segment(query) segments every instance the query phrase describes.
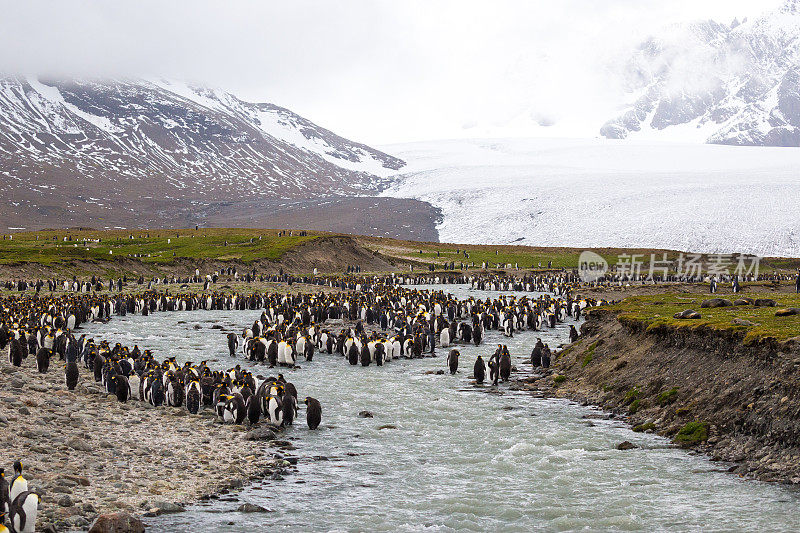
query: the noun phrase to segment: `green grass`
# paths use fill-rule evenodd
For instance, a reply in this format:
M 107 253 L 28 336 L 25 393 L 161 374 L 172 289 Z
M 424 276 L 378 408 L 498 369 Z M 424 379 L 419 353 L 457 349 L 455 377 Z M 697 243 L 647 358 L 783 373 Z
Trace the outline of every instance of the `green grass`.
M 673 402 L 677 398 L 678 390 L 677 386 L 670 389 L 659 394 L 656 401 L 662 407 L 667 405 Z
M 637 398 L 629 405 L 629 413 L 631 414 L 635 414 L 642 406 L 643 408 L 642 402 L 641 400 Z
M 623 399 L 624 404 L 630 404 L 638 399 L 641 393 L 638 387 L 634 387 L 627 391 Z
M 560 384 L 566 381 L 567 377 L 565 375 L 561 374 L 562 375 L 558 375 L 554 376 L 553 381 L 556 385 Z
M 650 422 L 642 424 L 633 427 L 633 431 L 636 432 L 644 432 L 650 430 L 654 430 L 656 427 L 654 423 Z
M 682 427 L 673 439 L 680 444 L 689 445 L 698 444 L 707 440 L 708 436 L 709 423 L 698 421 L 694 421 L 688 423 Z
M 585 368 L 593 359 L 593 355 L 596 347 L 602 343 L 602 339 L 593 343 L 588 347 L 586 355 L 583 360 L 582 364 L 582 368 Z
M 463 245 L 448 243 L 437 243 L 408 241 L 370 237 L 358 237 L 361 242 L 369 248 L 378 250 L 385 255 L 397 257 L 426 264 L 432 263 L 441 267 L 450 262 L 472 264 L 479 269 L 484 262 L 488 268 L 495 269 L 513 269 L 515 265 L 522 269 L 546 269 L 550 261 L 554 269 L 569 268 L 577 268 L 579 257 L 583 249 L 558 247 L 541 247 L 510 245 Z M 611 265 L 619 263 L 621 255 L 626 255 L 629 262 L 632 255 L 636 257 L 635 261 L 641 265 L 641 272 L 647 273 L 652 259 L 662 264 L 666 253 L 666 260 L 672 262 L 672 269 L 676 268 L 680 252 L 672 250 L 649 249 L 596 248 L 591 250 L 600 255 Z M 761 268 L 790 270 L 800 267 L 800 259 L 766 258 L 761 261 Z M 713 256 L 701 255 L 699 261 L 704 267 L 715 261 Z M 465 258 L 464 251 L 470 256 Z
M 508 245 L 503 246 L 485 245 L 461 245 L 426 243 L 407 243 L 404 252 L 408 257 L 422 262 L 442 264 L 452 261 L 458 265 L 462 262 L 481 267 L 485 262 L 487 268 L 498 269 L 514 268 L 515 264 L 521 269 L 546 269 L 550 261 L 553 269 L 570 268 L 577 268 L 581 249 L 571 248 L 544 248 Z M 593 250 L 612 265 L 618 262 L 618 257 L 623 254 L 640 254 L 649 261 L 651 253 L 656 253 L 657 259 L 661 257 L 662 250 L 649 250 L 605 248 Z M 677 252 L 669 252 L 669 257 L 677 256 Z M 469 257 L 464 256 L 465 249 Z
M 219 229 L 181 230 L 115 230 L 111 231 L 75 230 L 63 230 L 21 233 L 14 234 L 14 238 L 0 241 L 0 264 L 23 263 L 53 264 L 59 262 L 82 260 L 109 262 L 130 257 L 134 254 L 143 254 L 138 260 L 147 263 L 166 264 L 182 258 L 227 260 L 234 259 L 249 262 L 260 259 L 277 260 L 286 252 L 306 242 L 316 239 L 318 235 L 278 237 L 276 230 Z M 72 238 L 65 242 L 64 237 Z
M 755 307 L 751 305 L 701 309 L 700 304 L 711 295 L 695 295 L 671 293 L 630 297 L 607 308 L 618 313 L 620 321 L 641 322 L 649 332 L 666 327 L 693 330 L 708 328 L 741 334 L 746 345 L 762 339 L 770 338 L 780 341 L 800 335 L 800 315 L 776 317 L 775 310 L 786 307 L 800 307 L 800 295 L 789 293 L 748 293 L 744 295 L 725 295 L 717 294 L 712 297 L 726 298 L 733 301 L 743 296 L 755 299 L 760 298 L 770 298 L 776 301 L 778 307 Z M 703 316 L 699 319 L 675 319 L 672 315 L 686 309 L 693 309 Z M 732 323 L 735 318 L 745 319 L 757 325 L 751 326 L 743 326 Z

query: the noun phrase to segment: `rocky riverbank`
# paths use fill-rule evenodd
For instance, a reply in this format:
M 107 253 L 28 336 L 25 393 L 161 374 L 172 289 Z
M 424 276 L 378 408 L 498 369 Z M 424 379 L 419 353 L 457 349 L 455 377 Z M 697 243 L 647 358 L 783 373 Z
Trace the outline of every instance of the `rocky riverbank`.
M 0 363 L 0 447 L 3 451 L 1 465 L 10 471 L 11 463 L 18 458 L 22 461 L 31 487 L 41 495 L 42 508 L 37 521 L 37 532 L 51 526 L 57 530 L 86 530 L 98 515 L 120 510 L 143 515 L 180 511 L 184 505 L 209 495 L 241 487 L 248 479 L 261 478 L 290 469 L 291 456 L 284 459 L 286 451 L 294 448 L 289 442 L 277 440 L 276 434 L 266 426 L 248 432 L 246 426 L 222 426 L 210 409 L 193 416 L 183 408 L 155 407 L 138 400 L 120 404 L 115 397 L 104 394 L 85 369 L 81 369 L 81 381 L 74 392 L 66 390 L 62 366 L 54 360 L 47 375 L 36 372 L 34 358 L 28 357 L 19 368 L 11 366 L 5 352 Z
M 556 361 L 551 372 L 533 376 L 520 383 L 521 387 L 598 406 L 627 419 L 636 431 L 656 432 L 673 440 L 676 444 L 708 454 L 712 461 L 730 462 L 730 471 L 746 478 L 800 484 L 800 345 L 793 339 L 778 343 L 769 340 L 744 346 L 740 335 L 709 329 L 688 330 L 646 329 L 632 322 L 620 322 L 614 312 L 599 308 L 588 313 L 579 341 L 567 348 Z

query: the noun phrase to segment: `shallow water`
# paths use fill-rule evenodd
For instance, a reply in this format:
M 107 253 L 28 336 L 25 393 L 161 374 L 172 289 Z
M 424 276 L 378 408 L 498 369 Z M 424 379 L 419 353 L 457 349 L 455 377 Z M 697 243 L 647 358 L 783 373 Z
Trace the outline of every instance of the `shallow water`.
M 800 493 L 784 486 L 742 480 L 723 471 L 726 466 L 669 446 L 668 440 L 652 435 L 634 433 L 618 421 L 583 419 L 600 411 L 561 400 L 543 399 L 509 389 L 508 385 L 477 387 L 468 382 L 476 355 L 487 358 L 497 343 L 507 344 L 521 373 L 531 369 L 525 362 L 537 335 L 553 347 L 566 338 L 569 322 L 552 331 L 521 333 L 510 339 L 489 331 L 481 347 L 459 346 L 462 355 L 458 375 L 427 375 L 424 371 L 446 369 L 446 349 L 438 349 L 436 358 L 393 361 L 382 367 L 349 366 L 339 355 L 316 354 L 313 362 L 301 362 L 301 370 L 283 372 L 303 396 L 315 396 L 323 405 L 323 424 L 318 431 L 308 431 L 302 406 L 298 422 L 282 437 L 294 442 L 299 459 L 297 471 L 283 480 L 257 482 L 231 497 L 190 507 L 188 512 L 147 519 L 154 531 L 253 531 L 258 528 L 339 531 L 523 531 L 613 530 L 796 531 L 800 525 L 797 515 Z M 260 311 L 197 311 L 116 318 L 106 325 L 86 328 L 98 338 L 153 349 L 157 357 L 177 356 L 178 361 L 217 359 L 219 367 L 231 367 L 223 331 L 209 329 L 215 322 L 237 332 L 260 315 Z M 450 285 L 441 287 L 459 297 L 484 298 L 498 294 Z M 273 510 L 267 514 L 244 514 L 234 511 L 244 501 Z M 620 452 L 614 447 L 625 439 L 641 448 Z M 254 374 L 270 375 L 267 367 L 255 367 Z M 358 418 L 361 410 L 374 412 L 374 418 Z

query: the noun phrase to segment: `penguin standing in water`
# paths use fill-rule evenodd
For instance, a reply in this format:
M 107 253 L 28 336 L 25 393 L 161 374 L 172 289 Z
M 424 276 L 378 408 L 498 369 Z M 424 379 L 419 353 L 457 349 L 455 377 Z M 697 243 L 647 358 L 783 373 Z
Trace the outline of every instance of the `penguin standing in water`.
M 461 353 L 456 349 L 451 349 L 448 355 L 447 361 L 451 375 L 456 374 L 458 367 L 458 359 Z
M 362 366 L 369 366 L 371 362 L 371 356 L 368 345 L 367 343 L 363 343 L 361 349 L 360 360 Z
M 541 340 L 541 338 L 537 338 L 537 342 L 534 347 L 531 354 L 531 364 L 535 367 L 542 366 L 542 352 L 544 345 Z
M 570 325 L 570 331 L 569 335 L 570 339 L 570 343 L 573 343 L 577 341 L 579 335 L 574 325 Z
M 288 388 L 285 388 L 281 404 L 283 416 L 283 425 L 288 426 L 292 425 L 296 413 L 297 407 L 296 399 Z
M 348 361 L 350 365 L 357 365 L 359 360 L 359 351 L 355 343 L 352 343 L 348 350 Z
M 509 380 L 511 371 L 511 358 L 507 346 L 504 345 L 501 353 L 499 357 L 499 373 L 501 378 L 503 382 L 507 382 Z
M 277 341 L 271 339 L 268 343 L 266 350 L 267 359 L 271 368 L 277 366 L 278 362 L 278 351 L 279 345 Z
M 256 424 L 259 420 L 261 416 L 261 400 L 257 394 L 252 394 L 249 398 L 248 396 L 245 406 L 248 420 L 251 425 Z
M 541 358 L 542 366 L 545 368 L 549 368 L 551 359 L 551 351 L 548 345 L 546 343 L 542 351 Z
M 228 345 L 229 349 L 230 357 L 235 357 L 235 352 L 238 347 L 238 339 L 236 333 L 228 333 L 227 337 L 228 339 Z
M 479 355 L 474 365 L 473 372 L 475 380 L 477 384 L 482 384 L 485 379 L 485 374 L 486 370 L 484 361 L 480 355 Z
M 267 413 L 270 419 L 270 423 L 274 425 L 278 426 L 282 425 L 283 410 L 282 408 L 281 397 L 276 395 L 270 395 L 268 399 L 267 406 Z M 278 393 L 282 392 L 280 389 Z
M 53 353 L 51 349 L 46 348 L 42 347 L 36 353 L 37 369 L 39 373 L 47 373 L 48 369 L 49 369 L 50 359 Z
M 318 427 L 321 421 L 321 405 L 319 401 L 311 397 L 306 397 L 304 401 L 307 407 L 307 422 L 309 429 L 314 430 Z
M 488 364 L 489 370 L 490 380 L 494 386 L 498 384 L 499 373 L 498 362 L 496 357 L 491 357 Z

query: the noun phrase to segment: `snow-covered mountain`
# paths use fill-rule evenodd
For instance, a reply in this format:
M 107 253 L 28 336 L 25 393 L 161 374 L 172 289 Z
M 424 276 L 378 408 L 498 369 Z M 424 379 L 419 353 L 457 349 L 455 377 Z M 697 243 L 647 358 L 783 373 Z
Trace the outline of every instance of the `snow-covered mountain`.
M 663 36 L 647 39 L 620 68 L 631 99 L 618 116 L 608 121 L 600 130 L 601 135 L 610 138 L 666 139 L 739 145 L 800 146 L 800 0 L 786 0 L 782 7 L 755 20 L 725 24 L 708 21 L 667 29 Z
M 406 173 L 383 195 L 421 200 L 441 209 L 442 219 L 437 228 L 442 242 L 485 244 L 515 244 L 539 246 L 664 248 L 707 253 L 753 253 L 771 256 L 797 256 L 800 252 L 800 231 L 797 227 L 797 207 L 800 203 L 800 150 L 770 147 L 741 147 L 700 144 L 655 143 L 598 139 L 591 140 L 538 138 L 442 141 L 396 145 L 385 148 L 408 162 Z
M 17 77 L 0 78 L 0 175 L 3 181 L 4 218 L 17 220 L 24 227 L 36 226 L 36 217 L 52 219 L 52 225 L 60 225 L 59 216 L 72 212 L 92 214 L 112 222 L 122 210 L 135 217 L 144 204 L 153 209 L 183 208 L 193 203 L 252 200 L 266 198 L 301 199 L 375 194 L 383 185 L 385 176 L 404 166 L 404 161 L 339 136 L 281 107 L 266 103 L 247 103 L 226 92 L 167 81 L 120 80 L 64 81 Z

